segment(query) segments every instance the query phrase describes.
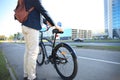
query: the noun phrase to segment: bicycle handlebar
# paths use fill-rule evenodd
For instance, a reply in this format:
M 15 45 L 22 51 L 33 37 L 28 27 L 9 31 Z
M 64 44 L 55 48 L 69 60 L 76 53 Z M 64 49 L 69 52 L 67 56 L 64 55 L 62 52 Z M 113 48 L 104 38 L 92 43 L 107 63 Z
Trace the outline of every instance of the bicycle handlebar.
M 54 33 L 58 33 L 62 34 L 63 32 L 64 31 L 60 31 L 57 29 L 53 29 L 52 31 L 53 35 Z M 45 32 L 49 30 L 50 28 L 50 27 L 46 25 L 46 29 L 44 30 L 40 30 L 40 32 Z
M 51 28 L 46 25 L 46 29 L 44 30 L 40 30 L 40 32 L 45 32 L 49 30 Z
M 50 28 L 47 24 L 47 20 L 43 18 L 43 22 L 46 26 L 46 29 L 44 30 L 40 30 L 40 32 L 45 32 L 49 30 Z M 53 29 L 52 31 L 53 35 L 55 33 L 63 33 L 63 31 L 59 31 L 58 29 Z

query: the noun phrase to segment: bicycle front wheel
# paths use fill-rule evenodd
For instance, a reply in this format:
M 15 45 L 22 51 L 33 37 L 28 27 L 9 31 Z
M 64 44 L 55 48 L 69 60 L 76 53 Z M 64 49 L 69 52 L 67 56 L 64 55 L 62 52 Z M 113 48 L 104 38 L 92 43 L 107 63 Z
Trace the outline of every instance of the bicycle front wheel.
M 68 45 L 64 43 L 62 43 L 58 44 L 55 48 L 54 61 L 54 65 L 57 72 L 62 78 L 64 80 L 74 80 L 72 79 L 76 76 L 78 67 L 77 64 L 77 59 L 75 53 L 72 48 Z
M 39 51 L 37 59 L 37 63 L 39 66 L 43 65 L 45 59 L 44 48 L 42 44 L 40 44 L 39 47 L 40 51 Z

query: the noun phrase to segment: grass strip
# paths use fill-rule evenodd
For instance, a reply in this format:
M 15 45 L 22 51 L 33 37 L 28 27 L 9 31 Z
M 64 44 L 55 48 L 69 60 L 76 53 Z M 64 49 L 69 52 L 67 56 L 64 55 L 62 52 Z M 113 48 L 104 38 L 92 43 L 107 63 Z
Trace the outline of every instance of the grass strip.
M 84 40 L 84 42 L 93 42 L 106 43 L 120 43 L 120 40 Z
M 12 80 L 9 72 L 7 68 L 5 58 L 1 50 L 0 52 L 0 80 Z
M 105 50 L 118 51 L 120 51 L 120 46 L 95 46 L 83 45 L 73 45 L 76 46 L 78 48 L 90 49 L 94 49 Z

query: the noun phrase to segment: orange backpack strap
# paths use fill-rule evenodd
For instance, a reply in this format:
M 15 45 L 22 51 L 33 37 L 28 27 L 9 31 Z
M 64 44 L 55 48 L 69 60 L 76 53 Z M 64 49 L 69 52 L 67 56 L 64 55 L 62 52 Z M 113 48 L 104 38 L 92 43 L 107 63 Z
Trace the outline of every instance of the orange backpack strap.
M 35 8 L 33 7 L 29 9 L 28 12 L 30 12 Z

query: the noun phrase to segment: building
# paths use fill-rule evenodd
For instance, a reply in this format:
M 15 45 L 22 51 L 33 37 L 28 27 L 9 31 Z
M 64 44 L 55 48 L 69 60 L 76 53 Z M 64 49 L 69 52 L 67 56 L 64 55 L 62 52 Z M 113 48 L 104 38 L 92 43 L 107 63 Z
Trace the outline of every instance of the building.
M 72 40 L 76 38 L 77 38 L 77 29 L 72 29 L 72 36 L 71 34 Z
M 110 38 L 119 38 L 120 40 L 120 0 L 104 0 L 104 8 L 105 22 L 105 32 L 109 37 Z
M 72 29 L 72 39 L 78 38 L 85 39 L 92 39 L 92 31 L 90 30 L 77 29 Z

